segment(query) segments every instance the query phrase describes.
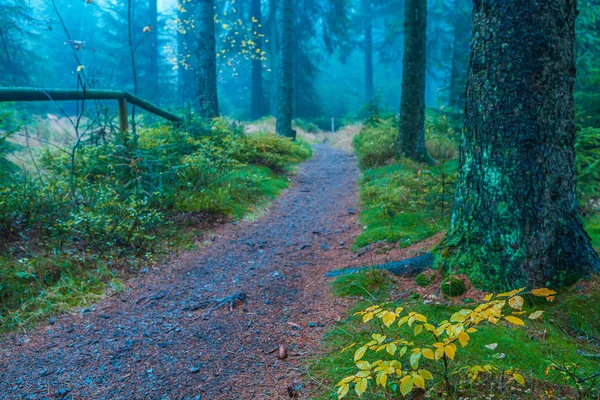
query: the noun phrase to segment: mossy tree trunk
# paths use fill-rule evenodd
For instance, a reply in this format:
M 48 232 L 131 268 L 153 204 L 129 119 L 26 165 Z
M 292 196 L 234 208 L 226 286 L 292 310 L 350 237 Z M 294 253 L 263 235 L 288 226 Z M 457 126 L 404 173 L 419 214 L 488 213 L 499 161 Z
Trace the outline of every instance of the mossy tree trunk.
M 427 1 L 419 0 L 405 0 L 405 27 L 402 90 L 399 131 L 397 146 L 397 155 L 407 157 L 419 161 L 430 161 L 431 159 L 425 147 L 424 126 L 425 122 L 426 53 L 427 27 Z
M 515 0 L 503 2 L 490 2 L 479 0 L 475 2 L 473 24 L 474 33 L 467 88 L 465 127 L 462 135 L 459 177 L 450 229 L 438 252 L 440 267 L 468 274 L 475 284 L 489 289 L 568 284 L 589 272 L 600 270 L 600 260 L 594 251 L 579 219 L 576 194 L 574 102 L 575 61 L 574 57 L 576 0 Z
M 264 94 L 262 68 L 263 61 L 260 54 L 254 54 L 251 65 L 251 82 L 251 118 L 255 120 L 263 116 L 265 111 L 264 100 Z M 262 37 L 262 17 L 261 0 L 252 0 L 252 9 L 251 13 L 252 21 L 252 30 L 253 40 L 256 44 L 256 47 L 262 51 L 262 46 L 263 42 Z
M 213 0 L 202 0 L 197 2 L 196 7 L 196 27 L 198 34 L 196 41 L 196 66 L 195 70 L 196 88 L 196 96 L 198 111 L 203 118 L 213 118 L 219 115 L 217 87 L 216 62 L 216 46 L 214 17 L 215 13 Z
M 455 5 L 455 17 L 453 30 L 454 38 L 453 51 L 451 67 L 451 75 L 449 93 L 449 106 L 457 110 L 464 111 L 465 103 L 465 94 L 469 60 L 469 53 L 471 38 L 472 8 L 473 0 L 456 0 Z
M 281 0 L 279 14 L 279 47 L 277 96 L 278 106 L 276 130 L 279 135 L 290 137 L 294 136 L 292 128 L 293 104 L 293 78 L 292 51 L 293 13 L 293 5 L 292 0 Z
M 364 63 L 365 85 L 365 102 L 369 103 L 373 100 L 374 96 L 373 59 L 373 38 L 372 13 L 372 7 L 371 0 L 361 0 L 361 10 L 363 18 L 364 30 Z

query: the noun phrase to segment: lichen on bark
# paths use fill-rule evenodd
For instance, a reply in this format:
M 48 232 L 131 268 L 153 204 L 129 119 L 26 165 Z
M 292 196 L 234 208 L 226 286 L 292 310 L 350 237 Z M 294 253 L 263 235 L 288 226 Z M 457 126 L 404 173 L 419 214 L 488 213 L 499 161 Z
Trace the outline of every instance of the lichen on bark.
M 574 104 L 573 93 L 575 74 L 574 45 L 575 36 L 576 0 L 515 0 L 507 2 L 487 2 L 476 0 L 474 8 L 473 27 L 474 31 L 468 80 L 465 125 L 461 140 L 460 169 L 450 230 L 437 251 L 437 265 L 447 271 L 464 272 L 479 286 L 491 289 L 509 288 L 524 285 L 539 286 L 568 284 L 590 272 L 600 271 L 600 260 L 594 251 L 579 219 L 576 193 Z

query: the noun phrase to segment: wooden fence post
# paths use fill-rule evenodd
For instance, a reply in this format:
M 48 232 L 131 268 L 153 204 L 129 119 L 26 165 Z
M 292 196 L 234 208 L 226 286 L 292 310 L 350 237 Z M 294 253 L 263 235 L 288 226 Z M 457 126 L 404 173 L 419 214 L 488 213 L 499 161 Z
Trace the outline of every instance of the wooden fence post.
M 118 99 L 118 103 L 119 125 L 121 132 L 125 132 L 129 130 L 128 121 L 127 100 L 125 98 L 121 98 Z

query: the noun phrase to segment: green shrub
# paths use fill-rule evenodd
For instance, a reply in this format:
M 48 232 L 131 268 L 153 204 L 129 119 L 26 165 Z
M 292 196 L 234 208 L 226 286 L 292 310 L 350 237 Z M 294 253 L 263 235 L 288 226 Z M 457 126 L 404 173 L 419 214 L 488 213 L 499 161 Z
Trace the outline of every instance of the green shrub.
M 318 133 L 322 130 L 317 125 L 309 121 L 306 121 L 302 119 L 294 119 L 293 124 L 295 128 L 298 128 L 308 133 Z
M 379 124 L 369 124 L 365 125 L 359 134 L 354 137 L 353 143 L 361 168 L 365 169 L 382 166 L 388 164 L 395 156 L 396 143 L 398 135 L 397 118 L 382 119 Z
M 267 166 L 274 171 L 282 173 L 289 172 L 289 168 L 293 165 L 310 157 L 311 153 L 310 147 L 304 143 L 296 143 L 287 138 L 278 135 L 267 133 L 259 133 L 245 136 L 240 147 L 233 156 L 235 159 L 248 164 L 261 165 Z
M 575 147 L 576 153 L 576 165 L 578 173 L 578 180 L 577 178 L 579 196 L 583 200 L 599 196 L 600 178 L 600 128 L 583 128 L 578 133 Z
M 432 281 L 432 275 L 427 273 L 421 273 L 415 277 L 415 282 L 421 287 L 425 288 L 431 285 Z

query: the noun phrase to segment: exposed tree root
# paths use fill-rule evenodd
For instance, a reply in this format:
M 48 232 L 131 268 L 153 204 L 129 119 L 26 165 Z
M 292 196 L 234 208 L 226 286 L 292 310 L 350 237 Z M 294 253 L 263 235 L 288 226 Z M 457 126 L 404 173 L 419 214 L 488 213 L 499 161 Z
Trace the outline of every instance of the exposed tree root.
M 245 303 L 248 295 L 244 292 L 239 292 L 220 299 L 214 299 L 201 302 L 184 308 L 183 311 L 195 311 L 201 309 L 209 308 L 202 316 L 203 319 L 205 319 L 214 311 L 218 309 L 227 305 L 232 312 L 236 305 Z
M 399 261 L 394 261 L 387 263 L 373 266 L 369 266 L 354 268 L 341 269 L 328 272 L 325 276 L 330 277 L 335 277 L 347 275 L 363 271 L 367 271 L 373 269 L 385 270 L 395 275 L 401 276 L 412 277 L 417 275 L 433 265 L 433 257 L 431 253 L 425 253 L 419 256 Z

